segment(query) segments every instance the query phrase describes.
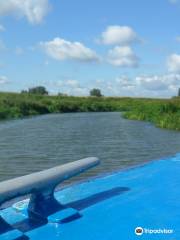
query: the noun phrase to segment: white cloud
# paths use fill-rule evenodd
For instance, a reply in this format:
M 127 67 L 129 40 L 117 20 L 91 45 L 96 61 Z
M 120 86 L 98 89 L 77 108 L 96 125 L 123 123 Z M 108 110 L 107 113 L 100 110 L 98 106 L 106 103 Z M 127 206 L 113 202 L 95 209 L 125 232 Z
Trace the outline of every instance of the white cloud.
M 137 67 L 139 62 L 139 60 L 135 53 L 133 51 L 129 46 L 125 46 L 121 47 L 118 46 L 113 49 L 109 51 L 108 56 L 108 62 L 113 65 L 115 66 L 124 67 Z
M 132 79 L 130 79 L 126 76 L 120 76 L 122 77 L 117 77 L 115 80 L 115 82 L 119 85 L 124 88 L 130 88 L 135 86 L 135 84 L 130 80 Z
M 124 96 L 147 97 L 171 97 L 177 95 L 177 92 L 180 85 L 180 74 L 168 73 L 170 74 L 154 75 L 138 75 L 134 77 L 130 77 L 126 75 L 119 76 L 111 80 L 99 79 L 89 81 L 89 83 L 84 86 L 82 82 L 76 80 L 70 79 L 59 81 L 55 83 L 53 81 L 52 86 L 56 86 L 56 92 L 59 88 L 59 92 L 67 93 L 69 95 L 81 96 L 85 96 L 89 95 L 90 89 L 94 88 L 98 88 L 102 91 L 105 96 Z
M 135 31 L 131 28 L 127 26 L 112 25 L 114 26 L 108 26 L 105 31 L 101 34 L 101 38 L 97 41 L 106 45 L 116 45 L 114 48 L 108 51 L 107 60 L 107 62 L 115 66 L 122 67 L 137 67 L 139 63 L 139 59 L 134 52 L 130 46 L 132 43 L 139 41 L 139 39 Z
M 80 96 L 87 96 L 89 93 L 89 89 L 88 88 L 80 87 L 76 87 L 78 88 L 74 88 L 69 91 L 68 92 L 69 95 Z
M 178 0 L 169 0 L 169 2 L 173 4 L 176 4 L 180 1 Z
M 133 93 L 134 85 L 131 79 L 126 76 L 120 76 L 122 77 L 118 77 L 113 80 L 109 80 L 107 81 L 102 79 L 100 80 L 101 81 L 97 80 L 94 82 L 92 81 L 91 85 L 89 88 L 89 89 L 96 88 L 102 89 L 101 90 L 105 96 L 133 96 L 135 92 L 135 90 Z
M 108 95 L 123 96 L 127 96 L 148 97 L 169 97 L 177 95 L 177 92 L 180 85 L 180 74 L 165 74 L 163 75 L 141 75 L 134 77 L 131 78 L 125 75 L 118 77 L 113 80 L 109 81 L 103 81 L 99 85 L 97 81 L 96 83 L 97 83 L 96 87 L 98 87 L 102 90 L 105 95 L 110 96 Z
M 172 74 L 174 73 L 170 74 L 157 75 L 147 76 L 149 75 L 143 76 L 137 76 L 134 80 L 135 86 L 135 90 L 137 94 L 138 95 L 146 97 L 148 96 L 151 97 L 169 97 L 176 96 L 177 94 L 178 89 L 180 85 L 180 74 Z
M 5 76 L 0 76 L 0 84 L 5 84 L 9 82 L 8 78 Z
M 96 88 L 100 88 L 105 96 L 124 96 L 147 97 L 159 97 L 157 98 L 165 97 L 169 97 L 176 96 L 177 94 L 178 89 L 180 85 L 180 74 L 168 73 L 169 74 L 155 75 L 138 75 L 134 77 L 130 77 L 126 75 L 123 75 L 115 78 L 111 80 L 102 80 L 104 79 L 93 81 L 91 82 L 91 86 L 88 86 L 89 89 L 96 87 Z
M 42 22 L 42 21 L 48 12 L 50 7 L 49 4 L 48 0 L 1 0 L 0 3 L 0 16 L 12 15 L 18 17 L 26 17 L 30 23 L 35 24 Z
M 77 88 L 79 87 L 79 82 L 76 80 L 67 80 L 65 83 L 65 85 L 70 87 Z
M 65 87 L 76 88 L 80 86 L 79 82 L 76 80 L 70 79 L 68 79 L 63 81 L 59 81 L 55 84 L 60 87 Z
M 180 73 L 180 55 L 176 54 L 172 54 L 172 55 L 168 57 L 167 64 L 168 70 L 171 72 Z
M 106 45 L 128 45 L 136 41 L 137 41 L 138 38 L 137 35 L 133 29 L 127 26 L 120 26 L 114 25 L 116 26 L 108 26 L 106 30 L 102 33 L 100 41 L 101 42 Z
M 68 80 L 58 81 L 54 84 L 59 88 L 60 92 L 61 92 L 65 93 L 69 95 L 80 96 L 84 96 L 88 95 L 89 91 L 89 89 L 90 88 L 81 86 L 80 82 L 76 80 L 70 79 Z
M 1 32 L 5 31 L 5 27 L 4 26 L 0 24 L 0 32 Z
M 135 78 L 135 81 L 137 85 L 145 89 L 145 90 L 152 91 L 163 91 L 168 89 L 172 79 L 174 80 L 174 75 L 173 77 L 168 75 L 163 75 L 161 76 L 155 75 L 151 76 L 139 76 Z
M 41 42 L 40 45 L 42 48 L 47 54 L 49 56 L 57 60 L 64 60 L 71 59 L 69 60 L 88 61 L 98 61 L 99 59 L 98 55 L 92 50 L 89 48 L 85 47 L 82 43 L 78 42 L 73 42 L 67 41 L 63 39 L 59 38 L 56 38 L 51 41 L 45 42 Z
M 168 73 L 167 74 L 157 75 L 139 75 L 132 77 L 126 75 L 118 76 L 113 79 L 109 80 L 101 78 L 102 79 L 89 79 L 88 84 L 87 81 L 85 86 L 83 81 L 79 81 L 74 79 L 69 79 L 53 82 L 55 81 L 47 82 L 46 81 L 46 85 L 52 92 L 56 93 L 58 92 L 65 93 L 69 95 L 80 96 L 89 96 L 89 91 L 93 88 L 99 88 L 103 94 L 103 95 L 108 96 L 117 96 L 140 97 L 151 97 L 160 98 L 164 97 L 165 98 L 169 97 L 176 96 L 180 85 L 180 74 Z

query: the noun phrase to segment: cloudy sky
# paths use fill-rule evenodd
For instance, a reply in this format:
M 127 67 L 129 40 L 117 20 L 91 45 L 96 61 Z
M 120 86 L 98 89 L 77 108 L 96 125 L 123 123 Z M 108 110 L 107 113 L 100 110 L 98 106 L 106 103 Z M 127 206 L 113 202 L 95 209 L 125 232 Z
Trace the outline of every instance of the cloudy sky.
M 63 92 L 73 95 L 88 95 L 90 88 L 100 88 L 105 96 L 136 96 L 159 97 L 170 97 L 177 94 L 177 90 L 180 86 L 180 0 L 153 0 L 149 1 L 141 0 L 93 0 L 89 1 L 79 0 L 0 0 L 0 91 L 20 91 L 38 85 L 45 85 L 51 93 Z

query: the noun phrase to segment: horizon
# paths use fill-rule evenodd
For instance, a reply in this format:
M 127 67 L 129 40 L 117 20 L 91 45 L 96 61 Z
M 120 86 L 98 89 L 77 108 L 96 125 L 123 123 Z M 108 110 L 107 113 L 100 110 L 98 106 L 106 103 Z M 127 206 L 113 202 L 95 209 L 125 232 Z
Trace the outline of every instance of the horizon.
M 0 94 L 26 94 L 34 96 L 39 95 L 43 96 L 44 97 L 55 97 L 60 96 L 57 94 L 62 94 L 61 97 L 66 97 L 83 98 L 94 98 L 92 97 L 99 98 L 124 98 L 141 99 L 152 99 L 156 100 L 157 99 L 161 100 L 165 99 L 169 100 L 167 99 L 179 98 L 179 96 L 160 97 L 156 97 L 140 96 L 130 96 L 126 95 L 124 96 L 118 95 L 108 96 L 101 94 L 103 95 L 99 97 L 95 96 L 91 96 L 90 93 L 86 95 L 69 95 L 65 93 L 61 92 L 54 93 L 48 92 L 48 94 L 39 94 L 29 93 L 28 90 L 30 89 L 24 89 L 28 92 L 23 92 L 25 90 L 20 91 L 1 91 L 0 89 Z M 46 89 L 47 91 L 49 90 L 47 89 Z
M 60 92 L 75 96 L 87 96 L 92 88 L 101 89 L 103 95 L 113 97 L 169 98 L 177 95 L 180 84 L 180 31 L 178 31 L 178 24 L 180 9 L 180 0 L 163 0 L 146 2 L 142 0 L 133 1 L 127 0 L 114 0 L 85 2 L 81 0 L 75 2 L 51 0 L 7 0 L 0 3 L 0 88 L 0 92 L 19 92 L 38 85 L 44 85 L 52 96 Z

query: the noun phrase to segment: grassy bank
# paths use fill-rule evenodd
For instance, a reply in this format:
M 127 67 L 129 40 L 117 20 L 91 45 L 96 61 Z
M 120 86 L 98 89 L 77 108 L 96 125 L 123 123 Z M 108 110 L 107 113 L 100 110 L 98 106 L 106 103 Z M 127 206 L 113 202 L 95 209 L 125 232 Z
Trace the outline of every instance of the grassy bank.
M 175 130 L 180 130 L 180 98 L 173 98 L 175 99 L 167 100 L 162 100 L 150 101 L 152 100 L 145 101 L 141 101 L 139 105 L 134 106 L 131 110 L 124 113 L 124 117 L 128 119 L 137 120 L 147 121 L 152 123 L 156 125 L 157 127 L 170 129 Z
M 124 111 L 131 108 L 132 104 L 133 104 L 134 100 L 130 98 L 109 98 L 99 97 L 101 98 L 95 97 L 77 97 L 55 96 L 47 96 L 31 94 L 1 93 L 0 94 L 0 119 L 6 119 L 19 118 L 27 116 L 39 115 L 40 114 L 55 113 L 78 112 L 94 112 L 117 111 Z
M 77 97 L 55 96 L 45 96 L 32 94 L 0 93 L 0 120 L 19 118 L 36 115 L 43 114 L 54 113 L 77 112 L 95 112 L 118 111 L 125 111 L 124 117 L 130 119 L 148 121 L 153 123 L 158 127 L 171 129 L 180 130 L 180 99 L 176 98 L 170 100 L 164 99 L 123 98 L 103 97 Z

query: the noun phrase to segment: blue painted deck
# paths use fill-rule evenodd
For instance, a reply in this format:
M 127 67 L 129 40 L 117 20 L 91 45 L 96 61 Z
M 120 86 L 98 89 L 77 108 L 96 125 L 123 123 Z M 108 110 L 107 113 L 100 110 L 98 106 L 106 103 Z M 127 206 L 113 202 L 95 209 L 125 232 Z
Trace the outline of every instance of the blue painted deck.
M 49 240 L 117 240 L 115 239 L 130 240 L 139 239 L 176 240 L 180 239 L 180 155 L 171 158 L 152 162 L 139 167 L 133 168 L 72 186 L 56 193 L 56 198 L 68 208 L 49 217 L 48 223 L 43 225 L 37 224 L 30 226 L 27 221 L 26 204 L 21 206 L 21 210 L 17 211 L 13 207 L 3 210 L 0 213 L 9 223 L 14 224 L 14 227 L 24 232 L 25 238 L 18 238 L 17 239 Z M 151 230 L 158 229 L 162 229 L 173 230 L 173 233 L 161 234 L 155 234 L 145 233 L 139 237 L 135 235 L 135 227 L 140 227 Z M 0 235 L 0 240 L 8 239 L 15 239 L 18 237 L 19 231 L 12 233 L 6 233 L 6 235 Z

